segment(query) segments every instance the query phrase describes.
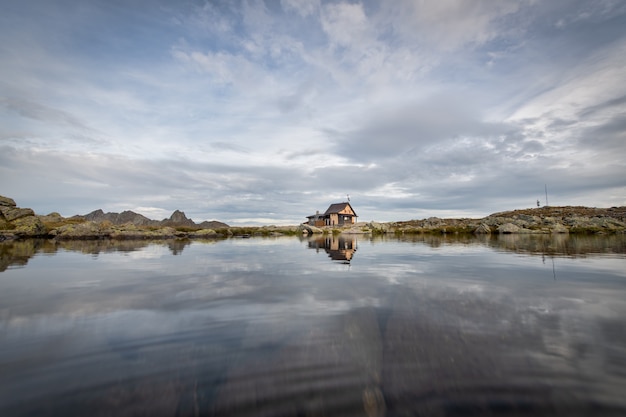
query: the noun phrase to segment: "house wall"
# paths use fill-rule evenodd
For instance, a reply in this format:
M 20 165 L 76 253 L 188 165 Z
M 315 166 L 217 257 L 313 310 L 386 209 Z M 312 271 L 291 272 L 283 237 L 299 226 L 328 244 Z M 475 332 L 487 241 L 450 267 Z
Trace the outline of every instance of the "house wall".
M 329 215 L 329 221 L 328 225 L 339 225 L 339 226 L 347 224 L 355 224 L 355 218 L 353 215 L 349 214 L 340 214 L 334 213 Z
M 341 215 L 341 213 L 338 217 L 338 224 L 341 225 L 350 224 L 354 224 L 355 222 L 355 217 L 351 215 Z
M 346 206 L 344 209 L 339 212 L 339 214 L 345 214 L 353 216 L 356 214 L 350 209 L 350 206 Z

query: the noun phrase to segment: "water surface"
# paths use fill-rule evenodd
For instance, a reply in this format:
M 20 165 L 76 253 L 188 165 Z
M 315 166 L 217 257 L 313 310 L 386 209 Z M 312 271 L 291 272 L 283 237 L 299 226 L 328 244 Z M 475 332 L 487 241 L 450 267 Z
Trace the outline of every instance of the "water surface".
M 101 241 L 56 243 L 36 240 L 0 243 L 0 415 L 231 416 L 309 416 L 626 415 L 626 237 L 513 236 L 473 238 L 427 237 L 370 240 L 361 236 L 342 239 L 255 238 L 206 241 L 123 242 Z

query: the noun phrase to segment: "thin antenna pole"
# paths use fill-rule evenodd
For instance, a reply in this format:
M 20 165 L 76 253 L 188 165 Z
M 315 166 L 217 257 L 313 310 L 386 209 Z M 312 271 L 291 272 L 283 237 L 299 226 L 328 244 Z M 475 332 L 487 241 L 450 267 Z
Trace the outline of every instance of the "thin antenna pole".
M 546 204 L 546 206 L 549 206 L 548 198 L 547 185 L 548 184 L 544 184 L 545 188 Z

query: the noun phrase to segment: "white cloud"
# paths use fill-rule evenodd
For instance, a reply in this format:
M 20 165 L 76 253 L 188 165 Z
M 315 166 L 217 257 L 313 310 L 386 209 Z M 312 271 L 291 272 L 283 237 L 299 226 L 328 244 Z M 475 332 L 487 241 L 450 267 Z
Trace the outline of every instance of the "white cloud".
M 281 4 L 284 10 L 290 12 L 294 12 L 298 14 L 303 17 L 315 14 L 320 8 L 320 0 L 281 0 Z
M 325 5 L 323 9 L 321 24 L 329 39 L 331 47 L 356 47 L 370 38 L 371 26 L 366 16 L 362 5 L 357 3 L 339 3 Z
M 268 219 L 298 222 L 311 211 L 349 193 L 371 218 L 429 211 L 486 214 L 536 199 L 535 189 L 550 178 L 566 203 L 591 196 L 614 205 L 623 189 L 615 180 L 624 169 L 625 93 L 622 80 L 625 53 L 624 6 L 611 1 L 514 1 L 432 2 L 401 0 L 381 3 L 307 0 L 206 2 L 201 5 L 163 5 L 159 8 L 109 7 L 87 0 L 80 11 L 66 15 L 42 1 L 37 9 L 14 3 L 0 18 L 0 189 L 11 197 L 44 205 L 36 210 L 73 214 L 114 206 L 119 210 L 146 207 L 170 212 L 178 208 L 197 219 Z M 31 173 L 50 171 L 42 180 Z
M 453 50 L 468 44 L 482 44 L 501 35 L 506 28 L 499 24 L 499 19 L 516 12 L 522 7 L 531 2 L 510 0 L 494 2 L 483 0 L 467 2 L 452 0 L 443 0 L 434 2 L 402 0 L 401 1 L 385 3 L 384 7 L 388 16 L 394 23 L 394 30 L 405 39 L 409 39 L 429 49 L 433 47 L 445 50 Z

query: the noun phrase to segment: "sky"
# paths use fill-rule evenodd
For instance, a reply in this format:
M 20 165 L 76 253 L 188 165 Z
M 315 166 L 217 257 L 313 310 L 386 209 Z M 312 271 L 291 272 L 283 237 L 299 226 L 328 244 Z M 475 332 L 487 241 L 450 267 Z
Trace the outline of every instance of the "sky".
M 178 208 L 195 221 L 218 220 L 234 225 L 297 224 L 332 204 L 349 200 L 361 221 L 391 221 L 440 217 L 481 217 L 500 211 L 548 205 L 626 206 L 626 2 L 619 0 L 430 0 L 356 1 L 296 0 L 170 1 L 161 0 L 0 0 L 0 193 L 41 214 L 58 212 L 66 217 L 99 209 L 112 212 L 131 210 L 156 220 L 168 217 Z

